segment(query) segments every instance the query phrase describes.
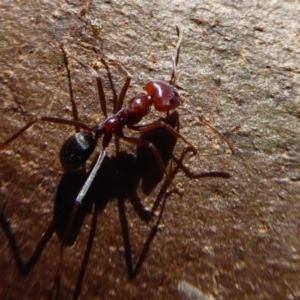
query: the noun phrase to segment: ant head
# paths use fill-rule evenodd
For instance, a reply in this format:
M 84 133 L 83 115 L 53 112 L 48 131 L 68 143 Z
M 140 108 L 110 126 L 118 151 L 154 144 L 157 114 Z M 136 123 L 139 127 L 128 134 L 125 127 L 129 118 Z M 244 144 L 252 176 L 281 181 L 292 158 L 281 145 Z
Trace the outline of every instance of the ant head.
M 145 89 L 148 95 L 150 95 L 153 99 L 154 106 L 156 110 L 161 112 L 165 112 L 176 109 L 180 104 L 181 104 L 182 100 L 178 92 L 174 87 L 174 86 L 164 81 L 158 80 L 152 80 L 154 81 L 150 81 L 146 84 Z

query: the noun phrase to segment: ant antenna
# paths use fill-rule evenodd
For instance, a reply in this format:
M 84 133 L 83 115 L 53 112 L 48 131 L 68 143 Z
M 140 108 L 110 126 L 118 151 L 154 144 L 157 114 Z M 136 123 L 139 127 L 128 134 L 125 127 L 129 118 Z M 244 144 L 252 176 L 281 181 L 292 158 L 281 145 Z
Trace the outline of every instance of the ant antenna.
M 171 85 L 175 86 L 176 81 L 177 77 L 177 64 L 178 64 L 180 48 L 182 40 L 182 36 L 183 36 L 181 28 L 178 26 L 176 26 L 178 37 L 178 41 L 176 45 L 176 54 L 175 59 L 173 56 L 172 59 L 173 65 L 173 69 L 170 82 Z M 208 127 L 217 134 L 221 137 L 228 146 L 233 154 L 234 154 L 234 149 L 233 147 L 227 138 L 218 130 L 207 121 L 203 115 L 196 114 L 197 117 L 202 124 Z M 185 102 L 189 103 L 192 109 L 192 111 L 195 115 L 196 109 L 196 107 L 186 98 L 182 96 L 179 97 Z
M 234 149 L 233 147 L 227 138 L 218 130 L 207 121 L 203 115 L 196 114 L 197 117 L 202 124 L 208 127 L 217 134 L 221 137 L 228 146 L 230 149 L 233 155 L 234 155 Z M 192 108 L 193 109 L 193 113 L 195 113 L 196 109 L 196 107 L 186 98 L 182 96 L 180 96 L 183 100 L 185 102 L 189 103 L 189 104 Z
M 183 36 L 181 28 L 178 26 L 176 26 L 177 33 L 178 37 L 178 40 L 175 48 L 176 54 L 176 56 L 174 57 L 172 57 L 173 67 L 172 73 L 171 75 L 170 84 L 174 86 L 175 86 L 176 81 L 177 77 L 177 66 L 179 58 L 180 48 L 182 41 Z

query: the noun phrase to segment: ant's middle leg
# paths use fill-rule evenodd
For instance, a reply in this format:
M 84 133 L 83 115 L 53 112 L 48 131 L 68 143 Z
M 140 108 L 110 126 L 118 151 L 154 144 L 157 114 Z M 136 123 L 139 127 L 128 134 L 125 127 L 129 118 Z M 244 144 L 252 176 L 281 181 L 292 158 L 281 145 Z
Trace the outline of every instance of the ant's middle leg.
M 168 124 L 162 121 L 156 121 L 152 123 L 144 125 L 136 125 L 128 126 L 130 129 L 138 131 L 142 133 L 152 130 L 159 127 L 162 127 L 168 130 L 174 137 L 182 139 L 182 141 L 188 145 L 193 151 L 195 154 L 197 151 L 197 150 L 194 145 L 185 139 L 185 137 L 183 136 L 177 131 Z

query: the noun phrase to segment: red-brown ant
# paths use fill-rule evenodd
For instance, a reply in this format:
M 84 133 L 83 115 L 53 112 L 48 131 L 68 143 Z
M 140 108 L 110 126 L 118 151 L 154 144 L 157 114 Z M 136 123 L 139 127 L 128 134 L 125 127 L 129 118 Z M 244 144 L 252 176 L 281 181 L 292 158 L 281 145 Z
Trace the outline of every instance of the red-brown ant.
M 99 156 L 98 163 L 96 164 L 92 173 L 96 173 L 105 155 L 105 150 L 114 135 L 132 144 L 139 146 L 144 146 L 150 148 L 153 152 L 162 169 L 171 183 L 175 186 L 171 179 L 169 178 L 162 160 L 158 152 L 153 144 L 142 139 L 131 137 L 124 135 L 123 130 L 125 126 L 132 130 L 143 132 L 159 127 L 164 127 L 174 136 L 182 139 L 196 153 L 195 147 L 189 142 L 178 132 L 170 126 L 162 121 L 158 121 L 145 125 L 136 125 L 150 112 L 152 104 L 158 112 L 168 112 L 177 108 L 182 102 L 187 100 L 179 95 L 178 91 L 174 87 L 176 79 L 176 68 L 182 36 L 181 30 L 177 27 L 179 37 L 176 49 L 176 59 L 173 59 L 173 71 L 170 83 L 160 80 L 151 80 L 144 86 L 145 92 L 133 97 L 123 109 L 122 106 L 123 102 L 131 80 L 130 74 L 120 64 L 119 66 L 126 75 L 126 80 L 118 99 L 118 111 L 112 117 L 107 117 L 105 96 L 100 75 L 93 69 L 77 58 L 69 54 L 61 44 L 61 47 L 65 57 L 68 56 L 72 58 L 89 71 L 97 80 L 100 103 L 106 120 L 93 127 L 91 127 L 84 123 L 76 120 L 70 120 L 46 116 L 39 117 L 28 123 L 15 134 L 0 145 L 0 149 L 4 147 L 15 139 L 34 124 L 40 122 L 49 122 L 69 125 L 84 129 L 84 132 L 78 132 L 67 139 L 62 146 L 60 153 L 60 160 L 63 167 L 67 172 L 81 167 L 88 159 L 95 149 L 98 139 L 103 136 L 103 153 Z M 199 120 L 220 135 L 229 146 L 233 154 L 233 148 L 226 138 L 216 129 L 209 124 L 203 117 L 198 115 Z M 84 194 L 76 199 L 76 203 L 80 203 Z M 87 188 L 92 182 L 88 179 Z
M 143 133 L 158 127 L 164 127 L 174 136 L 182 139 L 196 153 L 195 147 L 189 142 L 178 132 L 169 125 L 162 121 L 158 121 L 145 125 L 137 125 L 150 111 L 152 105 L 158 112 L 168 112 L 175 109 L 183 102 L 188 100 L 180 96 L 175 88 L 176 74 L 176 68 L 182 36 L 180 29 L 178 29 L 179 37 L 176 49 L 176 59 L 173 59 L 173 71 L 171 79 L 169 83 L 161 80 L 153 80 L 148 82 L 145 86 L 145 92 L 133 97 L 126 106 L 122 108 L 125 97 L 130 84 L 131 78 L 130 74 L 119 64 L 118 64 L 127 77 L 118 99 L 117 112 L 111 117 L 107 117 L 105 96 L 100 75 L 93 69 L 77 58 L 69 54 L 66 50 L 63 45 L 61 46 L 64 56 L 68 73 L 67 56 L 75 60 L 95 77 L 97 82 L 100 102 L 103 113 L 106 119 L 101 123 L 91 127 L 84 123 L 77 120 L 73 112 L 75 120 L 71 120 L 46 116 L 37 117 L 32 121 L 28 123 L 15 134 L 0 145 L 0 149 L 4 147 L 16 139 L 24 132 L 36 123 L 41 122 L 48 122 L 73 126 L 84 130 L 69 137 L 63 144 L 60 151 L 60 160 L 63 167 L 66 171 L 71 171 L 80 167 L 86 162 L 95 149 L 98 139 L 103 136 L 102 144 L 104 149 L 100 154 L 96 163 L 75 201 L 75 205 L 66 229 L 61 244 L 61 256 L 56 278 L 53 283 L 54 287 L 59 277 L 60 270 L 62 259 L 62 247 L 70 232 L 77 207 L 81 204 L 84 197 L 99 169 L 106 154 L 105 150 L 114 135 L 132 144 L 139 146 L 144 146 L 151 149 L 170 183 L 175 186 L 173 182 L 169 177 L 163 162 L 158 152 L 153 144 L 143 139 L 125 136 L 122 129 L 126 126 L 130 129 Z M 233 153 L 233 148 L 225 137 L 216 129 L 206 122 L 204 118 L 198 115 L 199 120 L 220 135 L 229 146 Z M 71 91 L 71 82 L 69 77 L 69 85 Z

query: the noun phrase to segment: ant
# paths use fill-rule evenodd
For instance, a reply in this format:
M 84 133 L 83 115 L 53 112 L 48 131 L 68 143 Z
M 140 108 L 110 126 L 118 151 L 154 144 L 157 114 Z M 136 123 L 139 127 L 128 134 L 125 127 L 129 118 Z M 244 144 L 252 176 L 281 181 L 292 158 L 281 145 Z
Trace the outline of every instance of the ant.
M 137 95 L 130 99 L 127 105 L 123 107 L 123 103 L 131 80 L 131 75 L 120 63 L 114 62 L 126 76 L 125 82 L 118 97 L 116 113 L 110 117 L 107 116 L 106 101 L 101 77 L 95 70 L 76 57 L 70 54 L 65 48 L 63 44 L 61 44 L 69 85 L 70 94 L 73 110 L 74 120 L 59 118 L 48 116 L 40 116 L 28 123 L 12 136 L 5 141 L 0 146 L 0 150 L 5 147 L 16 139 L 28 129 L 35 124 L 41 122 L 47 122 L 74 126 L 77 132 L 66 140 L 61 147 L 59 155 L 62 167 L 67 172 L 73 171 L 82 167 L 94 151 L 98 140 L 103 137 L 102 143 L 103 149 L 75 201 L 74 211 L 73 211 L 63 239 L 65 242 L 72 226 L 77 208 L 82 202 L 98 171 L 103 161 L 106 154 L 106 149 L 112 139 L 113 135 L 130 143 L 135 145 L 149 148 L 155 156 L 168 181 L 175 187 L 175 191 L 179 192 L 176 186 L 168 174 L 162 159 L 156 148 L 152 143 L 142 139 L 124 135 L 123 129 L 126 125 L 129 129 L 143 133 L 159 127 L 163 127 L 169 131 L 174 137 L 182 139 L 195 154 L 197 149 L 177 131 L 172 127 L 163 121 L 155 121 L 149 124 L 143 125 L 137 125 L 151 110 L 152 105 L 159 112 L 164 112 L 168 113 L 176 108 L 185 101 L 188 102 L 195 111 L 194 107 L 188 100 L 179 94 L 175 87 L 177 73 L 176 71 L 182 39 L 182 30 L 177 26 L 178 39 L 176 47 L 176 56 L 172 58 L 173 68 L 169 83 L 162 80 L 151 80 L 144 86 L 145 92 Z M 73 96 L 70 72 L 68 66 L 68 57 L 72 58 L 88 71 L 96 79 L 98 90 L 98 94 L 102 111 L 106 119 L 102 122 L 92 127 L 78 120 L 76 106 Z M 225 136 L 207 122 L 203 116 L 197 115 L 199 120 L 219 135 L 228 145 L 233 154 L 235 150 Z M 102 56 L 101 61 L 106 64 L 104 56 Z M 79 131 L 80 128 L 85 131 Z
M 177 26 L 178 40 L 176 47 L 176 56 L 172 59 L 173 63 L 173 68 L 171 78 L 169 82 L 158 80 L 151 80 L 144 86 L 145 92 L 137 95 L 130 99 L 127 105 L 123 107 L 123 103 L 128 89 L 130 85 L 131 75 L 121 64 L 114 62 L 126 76 L 125 82 L 118 97 L 117 105 L 115 114 L 110 117 L 107 116 L 106 101 L 101 77 L 95 70 L 76 57 L 71 55 L 65 48 L 63 44 L 61 46 L 66 66 L 73 109 L 74 120 L 58 118 L 49 116 L 40 116 L 28 123 L 12 136 L 0 144 L 0 150 L 5 147 L 16 139 L 28 129 L 35 124 L 41 122 L 47 122 L 67 125 L 75 127 L 77 132 L 66 140 L 61 147 L 59 156 L 62 167 L 66 172 L 70 172 L 83 166 L 95 150 L 98 140 L 102 137 L 102 145 L 103 149 L 100 153 L 94 166 L 83 186 L 76 198 L 74 207 L 61 241 L 61 256 L 56 278 L 53 283 L 53 288 L 58 283 L 62 257 L 62 247 L 67 241 L 75 216 L 76 211 L 86 195 L 106 155 L 106 149 L 112 139 L 113 135 L 130 143 L 135 145 L 149 148 L 155 156 L 168 181 L 177 189 L 173 181 L 169 176 L 160 154 L 152 143 L 142 139 L 124 135 L 123 129 L 126 125 L 129 129 L 143 133 L 159 127 L 163 127 L 169 131 L 174 137 L 179 138 L 196 154 L 196 148 L 171 126 L 162 121 L 157 121 L 144 125 L 137 125 L 151 111 L 151 107 L 160 112 L 169 112 L 175 109 L 185 101 L 191 103 L 185 98 L 179 94 L 175 87 L 176 79 L 177 75 L 176 70 L 182 38 L 182 31 Z M 77 115 L 74 108 L 75 104 L 72 93 L 70 74 L 68 67 L 68 57 L 76 61 L 91 74 L 96 79 L 100 103 L 103 114 L 105 118 L 103 122 L 92 127 L 78 120 Z M 203 116 L 197 115 L 198 119 L 214 131 L 226 142 L 233 153 L 233 148 L 227 139 L 215 128 L 208 123 Z M 106 62 L 103 56 L 101 61 Z M 85 131 L 78 131 L 82 129 Z
M 150 111 L 152 106 L 159 112 L 169 112 L 175 109 L 186 100 L 192 105 L 187 99 L 179 95 L 175 87 L 176 77 L 176 69 L 182 38 L 182 30 L 177 26 L 178 37 L 179 36 L 176 48 L 176 59 L 173 58 L 173 69 L 171 78 L 169 83 L 161 80 L 151 80 L 144 86 L 145 92 L 137 95 L 130 99 L 127 105 L 122 108 L 125 96 L 130 84 L 131 76 L 125 68 L 117 63 L 126 76 L 126 80 L 118 97 L 117 112 L 110 117 L 107 116 L 106 107 L 106 101 L 101 78 L 97 72 L 82 61 L 68 53 L 63 44 L 60 45 L 64 55 L 65 61 L 67 64 L 67 57 L 74 59 L 83 67 L 88 70 L 97 81 L 100 102 L 103 113 L 106 119 L 102 122 L 93 127 L 77 120 L 72 120 L 59 118 L 48 116 L 41 116 L 28 123 L 16 133 L 0 145 L 0 149 L 12 142 L 33 125 L 39 122 L 47 122 L 75 126 L 76 130 L 80 128 L 86 131 L 79 132 L 69 137 L 63 144 L 59 154 L 62 167 L 66 171 L 71 171 L 80 168 L 88 159 L 95 149 L 98 139 L 103 136 L 102 144 L 103 150 L 87 181 L 85 187 L 76 199 L 76 204 L 80 204 L 87 190 L 101 165 L 106 153 L 106 148 L 111 141 L 113 135 L 130 143 L 139 146 L 147 147 L 151 149 L 169 182 L 176 188 L 175 184 L 169 177 L 163 162 L 157 150 L 153 144 L 142 139 L 124 135 L 123 129 L 126 125 L 129 129 L 142 133 L 152 130 L 158 127 L 165 127 L 174 137 L 182 139 L 196 154 L 196 148 L 189 142 L 178 132 L 169 125 L 162 121 L 157 121 L 144 125 L 137 125 Z M 198 119 L 218 134 L 228 145 L 232 153 L 234 153 L 233 148 L 225 136 L 207 122 L 203 116 L 197 115 Z M 69 78 L 70 91 L 71 89 L 71 82 Z M 68 69 L 68 77 L 70 76 Z

